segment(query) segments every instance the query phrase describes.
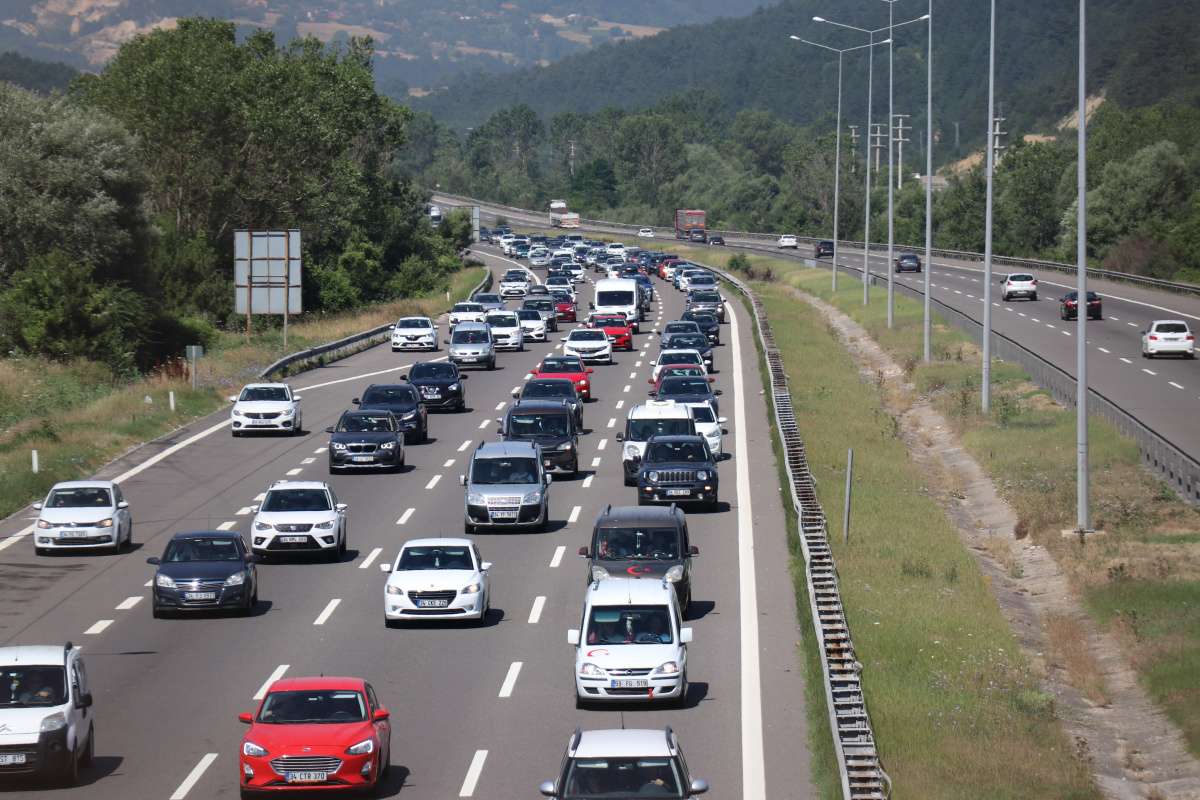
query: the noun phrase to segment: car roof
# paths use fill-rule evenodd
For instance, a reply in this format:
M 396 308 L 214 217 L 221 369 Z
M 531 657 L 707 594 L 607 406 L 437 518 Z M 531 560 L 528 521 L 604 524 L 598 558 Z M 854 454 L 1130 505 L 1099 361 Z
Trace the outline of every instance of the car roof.
M 420 315 L 411 315 L 399 318 L 398 322 L 402 322 L 408 320 L 419 320 L 433 323 L 428 316 Z
M 509 407 L 507 414 L 534 412 L 548 413 L 565 415 L 572 413 L 566 404 L 566 398 L 555 400 L 538 398 L 534 399 L 521 399 L 515 404 Z
M 280 480 L 271 484 L 268 490 L 305 489 L 329 489 L 328 485 L 324 482 L 318 481 L 302 481 Z M 374 414 L 379 412 L 370 412 Z
M 363 691 L 366 682 L 362 678 L 329 676 L 320 676 L 318 677 L 299 677 L 283 678 L 272 683 L 268 691 L 296 691 L 319 690 L 350 690 Z
M 487 324 L 485 323 L 473 321 L 465 321 L 458 324 L 455 328 L 455 332 L 467 330 L 487 330 L 488 328 Z
M 60 665 L 65 663 L 66 650 L 64 645 L 14 645 L 10 646 L 0 647 L 0 665 L 10 666 L 19 664 L 32 665 Z
M 582 732 L 571 756 L 577 758 L 599 758 L 671 757 L 676 753 L 664 729 L 606 729 Z
M 116 486 L 115 482 L 102 480 L 78 480 L 76 481 L 65 481 L 54 484 L 51 490 L 60 489 L 85 488 L 102 488 L 111 489 Z
M 537 448 L 534 443 L 523 441 L 502 441 L 500 442 L 487 442 L 480 445 L 475 452 L 475 457 L 482 458 L 527 457 L 536 456 Z
M 1158 319 L 1151 322 L 1152 325 L 1165 324 L 1181 324 L 1187 326 L 1186 322 L 1182 320 L 1172 319 Z
M 420 546 L 424 547 L 439 546 L 452 546 L 456 547 L 461 546 L 470 547 L 474 544 L 470 539 L 459 537 L 430 537 L 406 540 L 402 545 L 402 549 L 411 546 Z
M 673 399 L 655 400 L 635 406 L 629 413 L 629 419 L 678 418 L 685 419 L 689 416 L 688 407 L 679 404 Z
M 604 605 L 653 605 L 670 603 L 673 589 L 672 585 L 659 579 L 646 579 L 630 577 L 612 577 L 591 583 L 587 595 L 587 602 L 589 606 Z
M 249 383 L 244 385 L 243 389 L 260 388 L 290 388 L 288 383 L 275 382 L 273 383 Z
M 228 531 L 203 530 L 201 531 L 177 532 L 172 535 L 171 539 L 199 539 L 210 538 L 214 539 L 221 538 L 240 538 L 240 534 L 236 531 L 232 530 Z
M 658 443 L 674 444 L 681 443 L 692 443 L 705 442 L 704 437 L 698 434 L 694 435 L 688 434 L 663 434 L 651 436 L 649 442 Z
M 643 523 L 648 522 L 672 524 L 679 520 L 683 512 L 676 505 L 664 506 L 610 506 L 600 512 L 596 521 L 597 527 L 618 526 L 634 523 Z

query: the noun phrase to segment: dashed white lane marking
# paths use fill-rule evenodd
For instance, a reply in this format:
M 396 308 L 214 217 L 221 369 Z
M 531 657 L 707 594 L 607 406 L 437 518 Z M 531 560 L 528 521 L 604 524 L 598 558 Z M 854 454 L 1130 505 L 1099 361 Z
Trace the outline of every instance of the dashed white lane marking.
M 170 796 L 169 800 L 184 800 L 189 792 L 216 759 L 219 754 L 210 752 L 205 754 L 177 788 L 174 793 Z
M 110 619 L 101 619 L 95 623 L 84 632 L 85 635 L 98 635 L 108 628 L 114 621 Z
M 309 458 L 301 459 L 300 463 L 303 464 L 310 464 L 317 460 L 315 459 L 310 456 Z
M 635 367 L 639 368 L 643 366 L 643 361 L 639 360 L 635 362 Z
M 590 487 L 594 478 L 594 475 L 588 475 L 584 480 L 582 484 L 582 488 L 586 489 Z
M 629 393 L 631 390 L 631 385 L 625 385 L 623 388 L 623 393 Z
M 520 393 L 520 386 L 518 385 L 519 386 L 515 386 L 511 389 L 510 394 Z
M 1056 329 L 1056 326 L 1052 324 L 1048 323 L 1046 323 L 1046 327 L 1050 328 L 1051 329 Z
M 606 439 L 601 439 L 598 443 L 597 450 L 601 451 L 605 450 L 608 440 Z
M 481 430 L 485 428 L 490 424 L 492 424 L 492 420 L 485 419 L 480 422 L 479 429 Z
M 469 448 L 472 443 L 472 440 L 468 439 L 461 444 L 457 450 L 458 452 L 462 452 Z
M 236 513 L 237 516 L 245 516 L 251 514 L 251 509 L 248 505 L 247 507 L 243 507 L 239 509 Z
M 1027 317 L 1027 315 L 1023 312 L 1018 312 L 1019 315 L 1023 317 Z
M 1118 321 L 1121 319 L 1120 318 L 1115 316 L 1109 315 L 1109 319 L 1116 321 Z
M 1064 330 L 1063 331 L 1059 331 L 1064 335 L 1069 336 L 1073 335 L 1068 331 Z
M 495 408 L 496 412 L 502 410 L 506 406 L 506 402 L 499 402 Z
M 570 513 L 568 520 L 568 524 L 573 524 L 577 522 L 579 518 L 582 509 L 580 505 L 575 505 Z
M 367 555 L 359 566 L 360 569 L 368 569 L 382 552 L 382 548 L 376 547 Z
M 1137 324 L 1133 322 L 1126 322 L 1127 326 L 1133 327 L 1137 327 Z
M 254 694 L 251 699 L 258 701 L 263 699 L 271 685 L 275 682 L 281 679 L 290 667 L 288 663 L 277 666 Z
M 130 596 L 124 600 L 115 607 L 115 610 L 129 610 L 136 606 L 143 598 L 140 596 Z
M 302 468 L 295 468 L 286 472 L 286 476 L 294 476 L 299 474 L 303 471 Z
M 443 463 L 443 468 L 448 468 L 452 467 L 455 462 L 455 459 L 448 459 Z
M 415 508 L 407 508 L 403 513 L 398 519 L 396 525 L 402 525 L 406 524 L 411 517 L 415 511 Z
M 1142 371 L 1147 374 L 1152 376 L 1156 376 L 1158 374 L 1157 373 L 1147 368 L 1142 368 Z
M 560 566 L 563 557 L 565 553 L 565 546 L 560 545 L 557 546 L 553 555 L 549 563 L 549 568 L 556 568 Z
M 606 426 L 608 428 L 614 428 L 616 424 L 616 417 L 609 419 Z
M 637 371 L 634 371 L 629 374 L 629 379 L 634 380 L 632 379 L 636 379 L 637 375 Z
M 1130 359 L 1122 357 L 1119 357 L 1119 360 L 1127 364 L 1131 364 L 1133 363 Z
M 260 502 L 265 499 L 265 492 L 257 494 L 253 499 L 257 502 Z
M 999 308 L 1000 306 L 1000 304 L 996 302 L 994 302 L 991 304 L 995 307 Z
M 1033 317 L 1029 318 L 1035 323 L 1039 323 L 1040 325 L 1040 320 L 1037 318 Z
M 319 455 L 324 453 L 327 452 L 328 447 L 320 447 L 313 451 L 315 455 Z
M 433 489 L 437 485 L 441 478 L 441 473 L 432 477 L 425 487 L 426 491 Z
M 222 531 L 226 531 L 230 530 L 235 527 L 236 523 L 235 521 L 226 521 L 218 525 L 217 529 Z
M 1009 312 L 1013 312 L 1014 310 L 1013 308 L 1009 307 L 1005 307 L 1005 310 Z
M 534 600 L 528 619 L 528 624 L 536 624 L 539 622 L 546 600 L 546 596 L 537 596 Z
M 954 290 L 954 293 L 957 294 L 961 295 L 964 293 L 960 290 Z
M 1097 349 L 1101 352 L 1106 354 L 1110 354 L 1109 350 L 1103 347 L 1098 347 Z
M 511 697 L 524 662 L 516 661 L 510 665 L 498 695 L 499 698 L 507 698 Z
M 624 404 L 624 400 L 620 400 L 616 402 L 615 408 L 616 410 L 620 410 L 623 408 Z
M 488 750 L 482 749 L 476 751 L 469 766 L 467 773 L 459 793 L 459 797 L 472 797 L 474 792 L 488 754 Z
M 1178 389 L 1183 390 L 1185 387 L 1173 381 L 1169 381 L 1169 385 L 1173 387 Z
M 974 295 L 967 293 L 965 296 L 970 299 L 975 299 Z
M 331 600 L 314 621 L 313 626 L 322 626 L 330 617 L 341 602 L 341 598 L 336 598 Z
M 153 586 L 154 582 L 153 579 L 146 581 L 143 585 L 148 588 Z
M 595 457 L 592 461 L 591 466 L 594 468 L 598 468 L 601 462 L 601 457 Z

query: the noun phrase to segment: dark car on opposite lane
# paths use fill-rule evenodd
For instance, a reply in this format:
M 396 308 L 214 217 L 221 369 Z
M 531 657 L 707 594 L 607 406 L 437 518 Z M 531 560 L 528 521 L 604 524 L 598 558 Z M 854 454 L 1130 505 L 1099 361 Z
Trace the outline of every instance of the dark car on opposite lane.
M 404 433 L 406 443 L 425 442 L 428 438 L 428 419 L 426 407 L 422 404 L 420 394 L 416 387 L 407 382 L 400 384 L 372 384 L 365 389 L 361 398 L 354 398 L 351 403 L 364 411 L 388 411 L 394 416 L 400 428 Z
M 328 447 L 328 466 L 331 474 L 345 468 L 382 468 L 401 469 L 405 465 L 404 442 L 405 436 L 391 412 L 384 410 L 372 411 L 350 410 L 343 413 L 336 426 L 327 427 L 325 431 L 331 435 Z
M 814 258 L 820 258 L 826 256 L 833 256 L 834 252 L 834 243 L 829 240 L 820 240 L 814 246 Z
M 1078 291 L 1069 291 L 1060 300 L 1060 316 L 1062 320 L 1076 319 L 1078 314 Z M 1087 291 L 1087 315 L 1089 319 L 1099 320 L 1103 318 L 1102 311 L 1102 302 L 1100 297 L 1096 292 Z
M 717 235 L 709 236 L 708 243 L 711 246 L 723 246 L 726 244 L 723 236 Z
M 654 436 L 648 442 L 638 469 L 638 505 L 657 503 L 696 503 L 707 510 L 716 510 L 719 498 L 719 479 L 716 467 L 717 462 L 727 460 L 732 456 L 728 453 L 712 454 L 704 438 L 698 435 Z
M 158 618 L 169 612 L 233 610 L 245 615 L 252 613 L 258 601 L 258 587 L 255 560 L 238 533 L 219 531 L 176 533 L 168 542 L 162 557 L 149 557 L 146 562 L 157 567 L 153 583 L 152 616 Z
M 461 373 L 457 365 L 444 362 L 418 362 L 412 366 L 408 374 L 402 374 L 401 378 L 416 388 L 421 404 L 425 409 L 466 411 L 465 387 L 461 383 L 469 377 Z M 426 416 L 426 432 L 428 422 Z
M 911 271 L 920 273 L 922 270 L 922 263 L 920 257 L 915 253 L 908 252 L 899 254 L 895 259 L 895 272 L 899 273 L 907 271 Z
M 674 584 L 682 612 L 686 612 L 691 600 L 692 557 L 699 555 L 699 549 L 690 544 L 686 517 L 683 511 L 675 505 L 663 507 L 615 507 L 609 504 L 600 514 L 595 522 L 590 545 L 579 548 L 579 556 L 587 560 L 587 583 L 612 577 L 631 577 L 665 580 Z

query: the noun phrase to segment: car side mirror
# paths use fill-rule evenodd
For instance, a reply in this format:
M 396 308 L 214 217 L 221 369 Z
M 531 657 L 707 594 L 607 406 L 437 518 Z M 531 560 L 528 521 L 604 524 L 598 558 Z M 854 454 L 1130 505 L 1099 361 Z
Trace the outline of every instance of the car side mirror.
M 147 558 L 146 561 L 147 564 L 156 566 L 162 563 L 160 557 L 153 556 Z
M 232 403 L 236 403 L 238 399 L 236 395 L 232 395 L 227 397 L 227 400 Z
M 653 390 L 647 392 L 648 397 L 656 397 L 658 393 L 657 391 Z
M 544 476 L 544 482 L 547 486 L 551 483 L 553 479 L 553 475 L 547 472 Z
M 719 389 L 716 390 L 715 389 L 713 393 L 715 396 L 719 396 L 723 394 L 723 391 Z
M 700 555 L 700 551 L 698 546 L 692 545 L 689 548 L 689 556 L 695 557 Z
M 37 511 L 41 511 L 45 505 L 41 502 L 36 502 L 32 504 L 32 509 Z
M 693 640 L 693 629 L 689 627 L 680 628 L 680 642 L 683 644 L 690 644 Z
M 460 475 L 459 478 L 460 485 L 465 486 L 466 484 L 466 479 L 465 475 Z
M 129 503 L 123 500 L 118 502 L 117 507 L 119 509 L 125 509 L 129 508 Z
M 588 367 L 584 370 L 586 374 L 590 374 L 594 373 L 594 368 Z
M 292 399 L 293 399 L 294 402 L 301 402 L 303 399 L 303 397 L 298 395 L 294 395 Z
M 651 366 L 657 366 L 657 360 L 651 360 L 650 362 Z
M 623 433 L 616 433 L 614 439 L 619 442 L 624 442 L 624 437 Z
M 406 373 L 403 374 L 399 377 L 403 380 L 408 381 L 410 376 Z
M 589 301 L 589 309 L 595 309 L 595 305 L 594 302 Z
M 584 558 L 590 558 L 590 549 L 586 546 L 581 546 L 578 551 L 578 556 Z
M 90 708 L 93 704 L 94 700 L 91 692 L 86 692 L 79 696 L 78 703 L 78 707 L 83 708 Z
M 390 326 L 389 324 L 389 330 L 394 330 L 396 329 L 396 325 L 395 324 L 391 324 Z
M 579 629 L 569 629 L 567 637 L 568 644 L 576 646 L 580 644 L 581 633 Z
M 722 416 L 717 419 L 719 424 L 724 424 L 728 422 L 728 418 L 723 416 Z
M 696 795 L 707 793 L 709 790 L 709 784 L 704 779 L 693 779 L 690 784 L 689 789 L 689 794 Z
M 557 796 L 557 794 L 554 782 L 550 781 L 545 781 L 539 785 L 539 791 L 543 796 L 553 798 Z
M 467 380 L 470 376 L 466 374 L 460 374 L 458 378 L 460 380 Z
M 727 452 L 723 452 L 716 455 L 715 461 L 720 462 L 727 461 L 732 459 L 732 454 Z
M 351 403 L 356 406 L 361 404 L 361 399 L 356 397 L 352 399 Z
M 480 572 L 489 572 L 493 566 L 492 562 L 483 561 L 480 565 Z
M 723 435 L 727 435 L 729 432 L 727 428 L 721 427 L 721 431 Z
M 392 568 L 392 564 L 386 561 L 379 564 L 380 571 L 384 573 L 390 573 Z
M 241 723 L 248 724 L 253 724 L 253 714 L 250 712 L 243 712 L 238 715 L 238 719 Z
M 390 717 L 390 712 L 385 708 L 380 708 L 375 710 L 373 717 L 373 721 L 379 722 L 388 720 Z
M 339 512 L 345 512 L 348 508 L 348 504 L 344 503 L 336 503 L 335 509 Z
M 334 428 L 331 426 L 324 428 L 325 432 L 330 434 L 334 433 Z

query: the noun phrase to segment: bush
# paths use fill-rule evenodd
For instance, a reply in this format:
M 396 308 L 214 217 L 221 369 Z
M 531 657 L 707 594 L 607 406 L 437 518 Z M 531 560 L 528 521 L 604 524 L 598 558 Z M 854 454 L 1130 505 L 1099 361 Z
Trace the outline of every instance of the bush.
M 728 260 L 727 267 L 731 270 L 749 274 L 752 268 L 749 258 L 743 253 L 737 253 Z

